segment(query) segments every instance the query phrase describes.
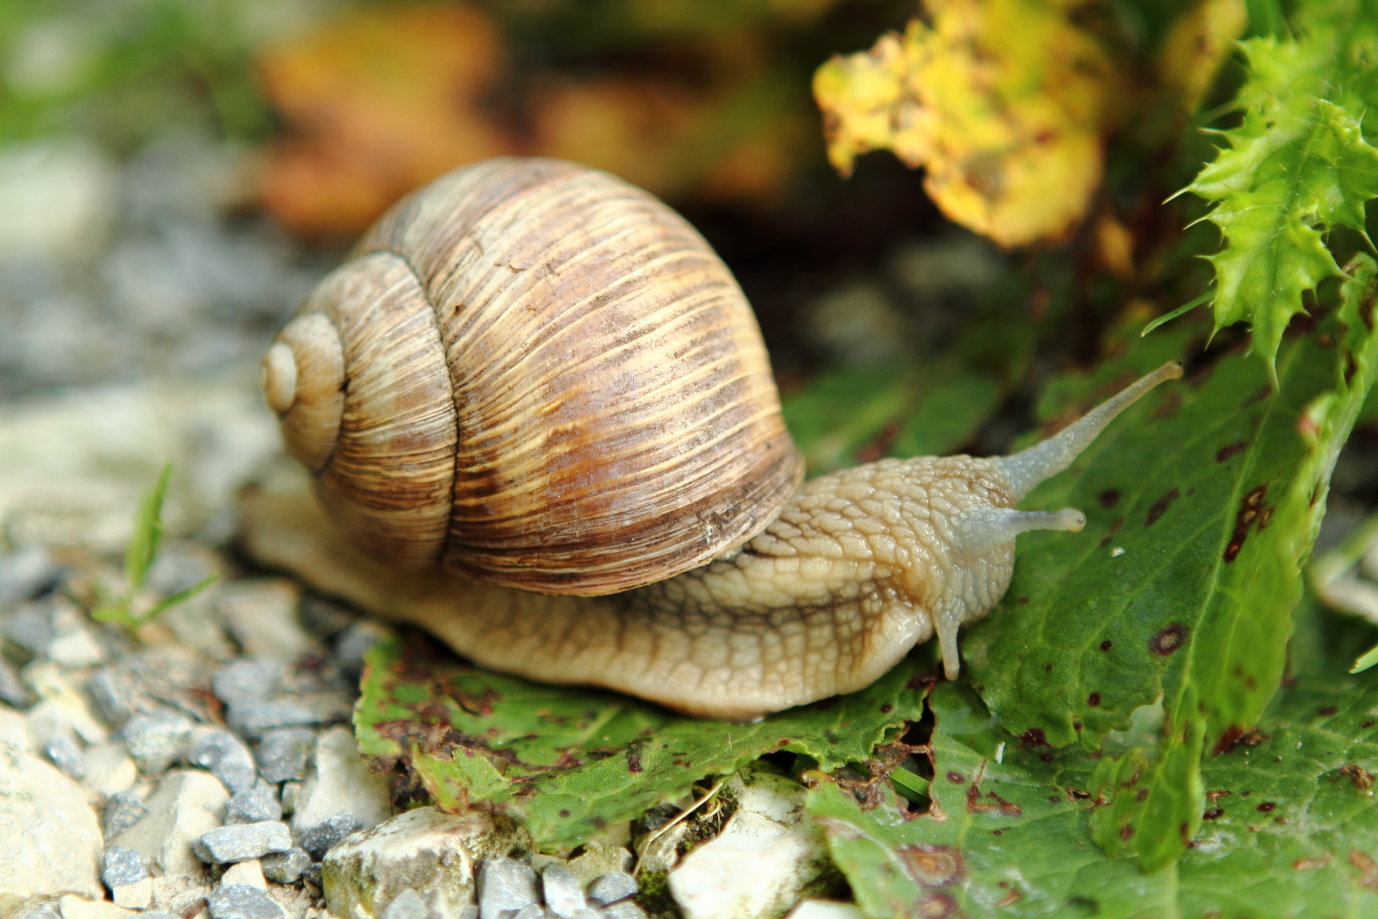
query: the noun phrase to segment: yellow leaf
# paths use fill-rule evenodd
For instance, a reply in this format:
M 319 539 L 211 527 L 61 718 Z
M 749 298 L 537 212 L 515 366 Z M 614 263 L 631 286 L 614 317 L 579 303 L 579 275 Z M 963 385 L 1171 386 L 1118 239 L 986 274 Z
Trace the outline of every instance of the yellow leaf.
M 1111 105 L 1122 79 L 1099 40 L 1070 21 L 1076 3 L 1041 0 L 931 0 L 925 5 L 933 25 L 911 20 L 904 35 L 886 34 L 867 52 L 835 57 L 816 71 L 813 93 L 824 115 L 830 162 L 846 177 L 857 154 L 888 148 L 911 167 L 925 166 L 927 192 L 948 217 L 1009 247 L 1062 237 L 1074 229 L 1087 210 L 1102 174 L 1102 138 L 1113 117 Z
M 1213 83 L 1220 66 L 1235 48 L 1235 39 L 1242 35 L 1248 23 L 1248 14 L 1244 0 L 1202 0 L 1178 16 L 1162 45 L 1157 62 L 1160 80 L 1164 86 L 1177 91 L 1183 112 L 1193 113 Z

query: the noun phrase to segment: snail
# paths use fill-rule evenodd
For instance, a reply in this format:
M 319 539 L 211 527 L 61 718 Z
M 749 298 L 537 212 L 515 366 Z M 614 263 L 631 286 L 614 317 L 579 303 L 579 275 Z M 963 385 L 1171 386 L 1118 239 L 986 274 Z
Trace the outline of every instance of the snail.
M 311 471 L 316 497 L 336 530 L 318 526 L 319 511 L 301 503 L 259 509 L 246 539 L 250 552 L 275 565 L 314 570 L 308 580 L 389 618 L 420 623 L 477 664 L 543 681 L 606 686 L 698 716 L 746 719 L 866 686 L 936 632 L 947 677 L 959 673 L 958 628 L 987 614 L 1009 587 L 1016 534 L 1037 529 L 1082 530 L 1081 511 L 1027 512 L 1015 508 L 1036 484 L 1066 468 L 1115 416 L 1159 382 L 1181 376 L 1181 364 L 1167 363 L 1046 441 L 1011 457 L 888 459 L 802 482 L 803 464 L 785 429 L 767 354 L 749 305 L 725 265 L 684 219 L 652 196 L 608 174 L 555 159 L 501 158 L 458 169 L 396 203 L 301 305 L 264 356 L 260 381 L 267 404 L 278 414 L 287 450 Z

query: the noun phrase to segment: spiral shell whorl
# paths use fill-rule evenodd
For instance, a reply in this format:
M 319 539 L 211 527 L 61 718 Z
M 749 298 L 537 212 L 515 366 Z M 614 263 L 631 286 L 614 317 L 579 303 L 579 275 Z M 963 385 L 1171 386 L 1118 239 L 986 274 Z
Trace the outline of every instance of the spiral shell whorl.
M 345 364 L 339 446 L 318 475 L 318 492 L 330 513 L 362 547 L 389 557 L 422 559 L 438 553 L 445 568 L 493 583 L 553 593 L 603 594 L 651 583 L 700 564 L 748 539 L 772 520 L 802 478 L 802 464 L 785 430 L 766 352 L 749 306 L 730 273 L 693 228 L 655 198 L 604 173 L 553 160 L 498 159 L 453 172 L 396 204 L 360 242 L 351 261 L 332 274 L 302 308 L 302 315 L 327 315 L 338 333 Z M 381 317 L 392 323 L 391 331 L 367 331 Z M 281 394 L 265 385 L 270 403 Z

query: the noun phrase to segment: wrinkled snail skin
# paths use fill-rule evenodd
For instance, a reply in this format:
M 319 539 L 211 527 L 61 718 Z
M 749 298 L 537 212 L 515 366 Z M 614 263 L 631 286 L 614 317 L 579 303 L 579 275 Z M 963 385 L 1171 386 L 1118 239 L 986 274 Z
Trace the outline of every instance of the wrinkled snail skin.
M 1165 364 L 1051 438 L 1013 457 L 887 459 L 799 484 L 802 465 L 785 431 L 767 359 L 750 309 L 726 270 L 687 223 L 651 197 L 601 173 L 553 161 L 496 160 L 455 172 L 395 207 L 305 303 L 271 347 L 262 365 L 265 400 L 280 416 L 288 449 L 309 469 L 335 532 L 309 504 L 260 500 L 244 505 L 245 545 L 252 555 L 384 617 L 420 625 L 478 664 L 547 682 L 607 686 L 693 715 L 741 720 L 865 687 L 936 632 L 947 676 L 959 674 L 958 629 L 990 612 L 1011 583 L 1016 535 L 1034 529 L 1081 530 L 1086 520 L 1079 511 L 1023 512 L 1015 506 L 1039 483 L 1066 468 L 1113 418 L 1158 383 L 1181 375 L 1180 364 Z

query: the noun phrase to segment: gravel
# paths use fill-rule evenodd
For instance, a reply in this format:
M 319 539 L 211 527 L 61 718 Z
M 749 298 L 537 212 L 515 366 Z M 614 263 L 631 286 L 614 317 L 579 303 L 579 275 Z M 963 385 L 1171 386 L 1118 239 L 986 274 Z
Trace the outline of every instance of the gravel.
M 314 732 L 301 728 L 283 728 L 266 732 L 257 746 L 258 773 L 267 781 L 273 783 L 302 780 L 305 776 L 307 763 L 315 740 Z
M 638 892 L 638 886 L 634 878 L 631 874 L 623 872 L 616 872 L 602 875 L 594 880 L 588 889 L 588 898 L 600 906 L 609 905 L 632 896 Z
M 6 661 L 0 658 L 0 700 L 14 708 L 23 709 L 32 705 L 35 700 L 33 695 L 22 682 L 17 671 Z
M 266 855 L 261 859 L 261 868 L 265 877 L 269 880 L 284 884 L 293 884 L 302 876 L 312 863 L 310 855 L 301 848 L 294 847 L 283 852 Z
M 253 739 L 258 739 L 275 729 L 287 727 L 304 727 L 319 724 L 321 719 L 317 713 L 306 707 L 287 702 L 263 702 L 244 705 L 232 705 L 229 709 L 227 720 L 231 728 Z
M 505 919 L 510 913 L 538 903 L 535 874 L 531 868 L 520 862 L 506 858 L 494 858 L 483 861 L 478 874 L 478 902 L 481 919 Z
M 545 903 L 550 912 L 563 919 L 571 919 L 586 907 L 583 889 L 578 880 L 563 864 L 553 863 L 545 868 L 542 873 L 542 886 Z
M 136 715 L 124 724 L 122 732 L 128 751 L 143 773 L 150 775 L 160 774 L 182 757 L 193 725 L 186 717 L 172 713 L 158 713 L 149 715 Z
M 140 854 L 131 849 L 117 846 L 110 846 L 104 850 L 101 869 L 101 878 L 107 888 L 112 890 L 134 884 L 149 877 Z
M 301 833 L 300 846 L 318 860 L 323 858 L 328 851 L 349 835 L 363 828 L 363 823 L 353 813 L 341 812 L 306 829 Z
M 245 658 L 234 661 L 216 673 L 212 680 L 213 693 L 226 705 L 241 706 L 264 702 L 275 694 L 284 669 L 281 663 L 271 660 L 251 658 Z
M 281 907 L 264 892 L 256 887 L 246 884 L 236 884 L 218 888 L 207 897 L 207 905 L 212 919 L 285 919 L 285 915 Z
M 102 830 L 104 838 L 108 840 L 113 838 L 136 824 L 148 814 L 148 809 L 134 791 L 126 790 L 114 794 L 110 797 L 105 810 Z
M 292 848 L 290 831 L 286 825 L 280 822 L 267 821 L 256 823 L 226 826 L 206 832 L 194 841 L 193 850 L 202 861 L 222 865 L 260 857 Z
M 87 773 L 87 762 L 83 753 L 70 738 L 64 735 L 59 735 L 49 740 L 45 746 L 45 752 L 54 765 L 63 773 L 71 778 L 79 780 L 85 777 Z
M 281 821 L 282 809 L 271 786 L 260 780 L 259 784 L 249 790 L 234 794 L 226 804 L 225 821 L 226 825 L 256 823 L 268 821 Z
M 216 730 L 194 735 L 187 756 L 188 762 L 208 769 L 236 795 L 254 790 L 256 779 L 256 766 L 252 755 L 242 741 L 228 731 Z M 263 819 L 277 819 L 279 815 Z

